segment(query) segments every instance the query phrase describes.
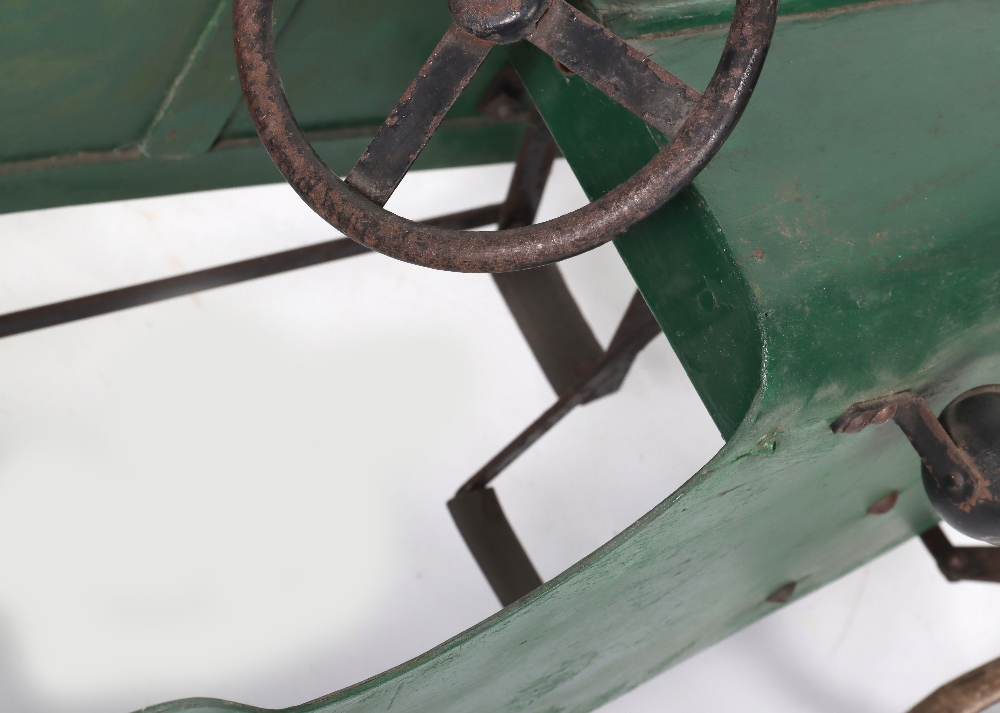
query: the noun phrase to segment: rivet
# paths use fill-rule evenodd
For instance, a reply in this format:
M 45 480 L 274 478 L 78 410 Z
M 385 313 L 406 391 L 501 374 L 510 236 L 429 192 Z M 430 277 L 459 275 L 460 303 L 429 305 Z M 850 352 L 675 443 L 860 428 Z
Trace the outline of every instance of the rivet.
M 766 602 L 776 604 L 783 604 L 789 601 L 793 595 L 796 589 L 796 584 L 794 581 L 783 586 L 767 597 Z
M 948 564 L 951 569 L 956 570 L 962 570 L 966 568 L 968 564 L 968 557 L 965 553 L 959 552 L 954 552 L 948 556 Z
M 899 491 L 892 491 L 892 492 L 878 500 L 869 507 L 867 511 L 868 515 L 882 515 L 887 513 L 892 510 L 898 501 L 899 495 Z

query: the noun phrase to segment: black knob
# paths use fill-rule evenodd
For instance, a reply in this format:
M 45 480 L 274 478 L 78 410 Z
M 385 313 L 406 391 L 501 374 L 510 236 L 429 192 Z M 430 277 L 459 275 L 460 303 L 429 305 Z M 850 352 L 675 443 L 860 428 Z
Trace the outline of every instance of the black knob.
M 944 473 L 931 473 L 927 467 L 922 468 L 923 484 L 931 503 L 942 519 L 964 534 L 1000 546 L 1000 385 L 987 385 L 965 392 L 949 404 L 942 413 L 939 420 L 957 446 L 972 459 L 985 479 L 985 483 L 978 483 L 967 473 L 956 470 Z

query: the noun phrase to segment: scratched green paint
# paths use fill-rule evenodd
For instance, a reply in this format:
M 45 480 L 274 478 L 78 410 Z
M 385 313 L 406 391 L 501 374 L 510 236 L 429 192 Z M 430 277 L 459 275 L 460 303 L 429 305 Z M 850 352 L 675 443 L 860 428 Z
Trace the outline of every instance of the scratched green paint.
M 1000 252 L 999 145 L 994 126 L 1000 111 L 1000 6 L 992 0 L 926 0 L 781 22 L 758 93 L 733 136 L 684 200 L 650 219 L 656 230 L 638 229 L 618 240 L 618 248 L 682 358 L 691 350 L 722 380 L 726 368 L 745 374 L 757 367 L 756 392 L 722 451 L 687 484 L 610 543 L 515 605 L 421 657 L 347 690 L 294 709 L 303 713 L 522 711 L 587 712 L 775 609 L 765 598 L 790 581 L 800 598 L 934 523 L 919 482 L 918 459 L 896 428 L 876 426 L 857 436 L 832 436 L 828 424 L 846 407 L 857 400 L 904 388 L 917 389 L 938 409 L 970 386 L 1000 381 Z M 569 80 L 570 93 L 552 101 L 552 62 L 517 50 L 513 54 L 584 186 L 595 194 L 607 189 L 601 170 L 651 155 L 659 141 L 628 120 L 590 121 L 584 90 Z M 702 87 L 716 64 L 723 37 L 718 31 L 645 40 L 641 46 L 684 79 Z M 727 311 L 753 349 L 725 351 L 713 363 L 696 333 L 715 324 L 703 315 Z M 696 381 L 722 427 L 748 395 L 705 378 Z M 211 701 L 195 700 L 154 708 L 155 713 L 254 710 Z M 868 516 L 867 506 L 894 489 L 901 493 L 897 507 L 885 516 Z M 596 117 L 611 111 L 591 94 Z M 556 109 L 564 99 L 577 108 L 561 115 Z

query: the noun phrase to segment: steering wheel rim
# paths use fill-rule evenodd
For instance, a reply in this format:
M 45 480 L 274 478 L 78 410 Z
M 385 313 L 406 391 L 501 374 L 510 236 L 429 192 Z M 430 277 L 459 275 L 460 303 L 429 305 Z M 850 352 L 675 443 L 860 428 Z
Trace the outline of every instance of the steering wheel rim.
M 238 70 L 249 112 L 264 145 L 278 169 L 301 198 L 326 221 L 366 248 L 414 264 L 447 271 L 497 273 L 531 268 L 565 259 L 605 244 L 655 211 L 685 188 L 719 150 L 744 111 L 762 69 L 776 21 L 778 0 L 738 0 L 723 54 L 711 82 L 673 138 L 643 168 L 611 192 L 580 209 L 544 223 L 493 232 L 463 231 L 427 226 L 393 214 L 336 176 L 315 152 L 298 125 L 283 89 L 276 59 L 272 20 L 272 0 L 236 0 L 234 7 L 234 33 Z M 448 32 L 484 54 L 497 43 L 476 37 L 454 24 Z M 558 3 L 583 18 L 562 0 L 552 0 L 547 16 Z M 639 55 L 643 63 L 667 73 Z

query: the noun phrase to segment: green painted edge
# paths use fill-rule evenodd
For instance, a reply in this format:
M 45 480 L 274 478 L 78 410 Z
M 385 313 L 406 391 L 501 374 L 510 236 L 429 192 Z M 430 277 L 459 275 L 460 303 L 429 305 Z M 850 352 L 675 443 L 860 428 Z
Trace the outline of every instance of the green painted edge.
M 0 214 L 70 205 L 111 201 L 283 182 L 282 177 L 259 142 L 255 140 L 237 140 L 220 145 L 216 150 L 182 159 L 145 158 L 137 151 L 85 154 L 0 165 Z M 415 164 L 414 170 L 508 162 L 516 157 L 524 127 L 523 121 L 457 120 L 443 124 Z M 377 126 L 338 132 L 318 133 L 312 143 L 321 157 L 337 175 L 345 176 L 367 146 Z
M 615 240 L 617 248 L 724 438 L 730 438 L 749 410 L 761 383 L 763 343 L 752 293 L 725 244 L 721 229 L 693 186 L 657 212 Z M 549 57 L 526 42 L 508 47 L 508 54 L 588 196 L 593 200 L 622 183 L 649 161 L 665 143 L 664 137 L 578 77 L 564 77 Z M 599 145 L 589 140 L 588 132 L 577 119 L 584 111 L 588 116 L 588 126 L 614 126 L 617 130 Z

